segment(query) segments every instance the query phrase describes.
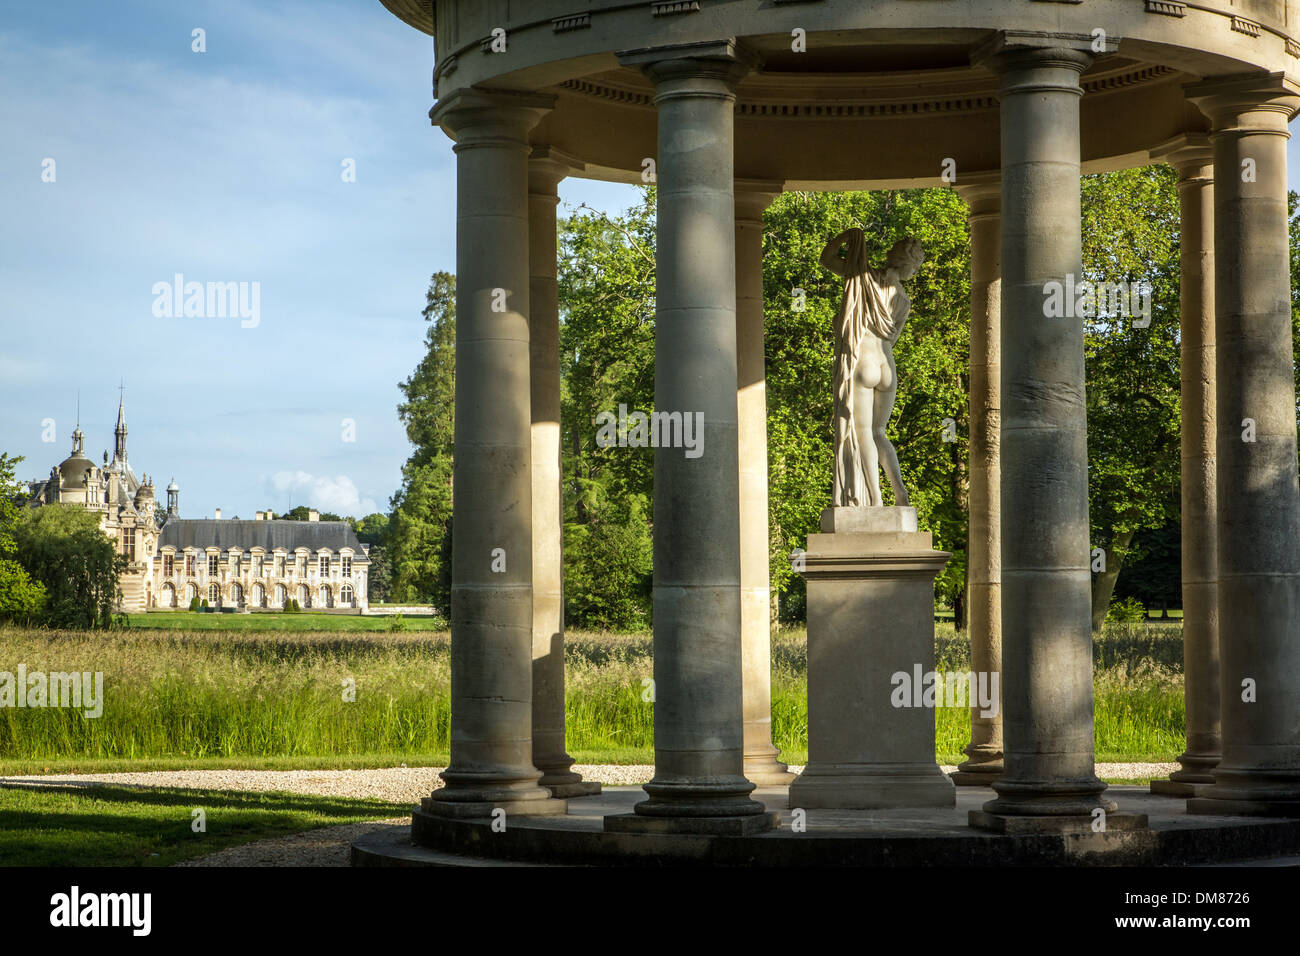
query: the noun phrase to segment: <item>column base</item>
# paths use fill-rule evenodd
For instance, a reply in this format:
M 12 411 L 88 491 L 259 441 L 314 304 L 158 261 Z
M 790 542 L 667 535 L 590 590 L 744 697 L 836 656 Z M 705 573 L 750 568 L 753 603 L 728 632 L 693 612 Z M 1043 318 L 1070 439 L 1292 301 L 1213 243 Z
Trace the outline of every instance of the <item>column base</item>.
M 538 788 L 542 796 L 528 799 L 497 800 L 438 800 L 436 796 L 423 798 L 420 809 L 429 815 L 457 819 L 491 818 L 497 810 L 504 811 L 507 819 L 512 816 L 540 816 L 563 815 L 567 813 L 567 803 L 564 799 L 553 799 L 545 788 Z
M 789 771 L 788 765 L 775 758 L 779 752 L 774 749 L 769 753 L 745 756 L 743 776 L 758 787 L 789 787 L 799 776 Z
M 602 793 L 602 783 L 595 781 L 587 781 L 580 778 L 577 782 L 569 783 L 547 784 L 544 779 L 540 782 L 550 793 L 553 798 L 567 799 L 595 795 Z
M 1185 798 L 1198 796 L 1206 789 L 1211 786 L 1213 782 L 1192 783 L 1171 779 L 1151 780 L 1150 789 L 1151 794 Z
M 537 784 L 548 790 L 553 798 L 564 799 L 599 794 L 603 786 L 598 782 L 584 780 L 580 774 L 570 770 L 574 760 L 566 757 L 566 761 L 549 767 L 538 766 L 543 773 Z
M 948 775 L 951 782 L 956 786 L 980 786 L 991 787 L 997 780 L 1001 779 L 1003 771 L 1000 766 L 995 770 L 984 771 L 964 770 L 960 768 Z
M 747 836 L 768 831 L 779 826 L 781 817 L 778 813 L 765 811 L 743 816 L 647 816 L 637 813 L 608 815 L 604 817 L 604 832 L 652 834 L 738 836 Z
M 1263 816 L 1286 818 L 1300 818 L 1300 772 L 1290 770 L 1274 772 L 1262 771 L 1220 770 L 1215 773 L 1215 783 L 1200 790 L 1194 797 L 1187 800 L 1187 814 Z
M 790 787 L 789 798 L 790 806 L 805 809 L 875 809 L 929 807 L 954 807 L 956 803 L 955 786 L 937 765 L 897 764 L 863 764 L 818 764 L 805 770 Z
M 1147 814 L 1119 813 L 1107 812 L 1101 829 L 1095 831 L 1093 815 L 1030 815 L 995 813 L 984 810 L 973 810 L 969 812 L 968 824 L 971 828 L 1009 835 L 1058 834 L 1140 830 L 1149 828 Z
M 972 750 L 968 747 L 966 752 L 970 758 L 959 765 L 956 771 L 948 776 L 955 786 L 991 786 L 993 782 L 1001 778 L 1005 770 L 1002 750 Z

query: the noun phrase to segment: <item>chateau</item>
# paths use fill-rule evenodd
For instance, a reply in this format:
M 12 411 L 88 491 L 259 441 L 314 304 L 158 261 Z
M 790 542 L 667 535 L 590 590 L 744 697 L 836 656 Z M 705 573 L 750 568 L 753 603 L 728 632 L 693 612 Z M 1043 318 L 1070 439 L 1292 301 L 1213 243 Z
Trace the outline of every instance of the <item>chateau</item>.
M 84 435 L 79 426 L 73 431 L 72 453 L 43 480 L 28 482 L 30 505 L 68 504 L 100 514 L 100 527 L 129 562 L 120 579 L 123 611 L 137 612 L 152 608 L 185 608 L 196 598 L 217 609 L 280 609 L 293 599 L 304 609 L 354 609 L 363 612 L 368 606 L 368 551 L 347 521 L 320 521 L 318 511 L 311 510 L 308 521 L 276 520 L 272 511 L 257 511 L 253 520 L 223 519 L 218 508 L 213 519 L 182 519 L 179 515 L 179 489 L 174 480 L 168 483 L 166 509 L 160 512 L 150 477 L 137 478 L 128 461 L 124 399 L 119 405 L 112 461 L 106 451 L 102 468 L 84 454 Z

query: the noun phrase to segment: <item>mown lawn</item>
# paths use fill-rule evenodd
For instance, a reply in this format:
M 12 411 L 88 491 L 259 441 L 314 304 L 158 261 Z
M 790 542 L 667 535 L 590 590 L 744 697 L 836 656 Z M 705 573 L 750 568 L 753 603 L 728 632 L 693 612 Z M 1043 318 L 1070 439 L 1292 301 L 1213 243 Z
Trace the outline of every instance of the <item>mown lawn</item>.
M 129 629 L 104 633 L 0 628 L 0 672 L 25 662 L 29 671 L 103 671 L 105 703 L 102 717 L 90 720 L 77 710 L 0 708 L 0 771 L 6 774 L 103 770 L 238 767 L 282 768 L 432 765 L 444 763 L 449 749 L 449 635 L 444 631 L 361 634 Z M 1177 625 L 1112 625 L 1095 644 L 1096 749 L 1099 760 L 1171 760 L 1184 748 L 1181 628 Z M 646 681 L 654 674 L 651 635 L 570 632 L 566 649 L 568 746 L 573 757 L 588 763 L 653 763 L 653 704 L 642 698 Z M 807 746 L 807 635 L 801 630 L 783 630 L 772 635 L 773 734 L 785 761 L 804 764 Z M 957 764 L 970 735 L 967 710 L 942 707 L 936 711 L 938 760 Z M 937 670 L 968 670 L 970 645 L 949 624 L 936 627 Z M 273 619 L 308 615 L 265 615 Z
M 166 866 L 228 847 L 320 827 L 407 815 L 411 807 L 379 801 L 273 793 L 251 793 L 169 788 L 140 789 L 106 785 L 91 787 L 54 787 L 0 786 L 0 866 Z M 196 832 L 194 810 L 203 810 L 205 832 Z

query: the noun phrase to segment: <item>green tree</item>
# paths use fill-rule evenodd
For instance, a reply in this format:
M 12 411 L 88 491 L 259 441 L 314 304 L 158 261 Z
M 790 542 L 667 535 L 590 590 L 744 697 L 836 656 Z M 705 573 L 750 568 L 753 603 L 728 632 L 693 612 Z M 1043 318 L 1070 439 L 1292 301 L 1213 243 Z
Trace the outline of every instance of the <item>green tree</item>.
M 1133 546 L 1138 531 L 1162 529 L 1179 514 L 1180 443 L 1179 326 L 1179 208 L 1175 174 L 1170 166 L 1159 165 L 1085 177 L 1082 182 L 1083 279 L 1117 285 L 1131 292 L 1150 287 L 1150 326 L 1141 328 L 1130 315 L 1117 314 L 1108 307 L 1085 321 L 1090 512 L 1093 547 L 1105 550 L 1105 570 L 1093 575 L 1092 627 L 1100 631 L 1118 578 L 1126 563 L 1142 556 Z
M 47 596 L 43 619 L 53 626 L 76 628 L 108 627 L 120 602 L 119 579 L 127 564 L 127 559 L 117 551 L 112 542 L 99 528 L 99 515 L 75 505 L 54 504 L 25 510 L 14 528 L 17 558 L 33 579 L 44 585 Z
M 277 518 L 281 520 L 302 521 L 309 521 L 311 508 L 305 505 L 300 505 L 283 514 L 277 515 Z M 337 521 L 350 520 L 330 512 L 319 512 L 318 515 L 320 521 Z
M 0 620 L 29 623 L 39 616 L 45 606 L 46 592 L 43 585 L 33 580 L 24 567 L 13 557 L 17 549 L 15 529 L 23 509 L 24 489 L 15 479 L 15 467 L 23 458 L 0 453 Z
M 410 377 L 399 385 L 405 399 L 397 408 L 413 450 L 402 470 L 402 485 L 390 500 L 392 510 L 387 529 L 386 552 L 394 599 L 429 601 L 445 609 L 450 605 L 455 381 L 455 276 L 441 271 L 432 276 L 423 313 L 426 323 L 426 353 Z
M 564 585 L 567 621 L 574 626 L 601 628 L 641 627 L 650 620 L 653 448 L 597 446 L 595 417 L 602 412 L 654 410 L 654 285 L 655 281 L 654 190 L 647 188 L 627 214 L 612 217 L 581 205 L 560 222 L 558 280 L 561 315 L 560 356 L 563 385 L 561 419 L 564 487 Z

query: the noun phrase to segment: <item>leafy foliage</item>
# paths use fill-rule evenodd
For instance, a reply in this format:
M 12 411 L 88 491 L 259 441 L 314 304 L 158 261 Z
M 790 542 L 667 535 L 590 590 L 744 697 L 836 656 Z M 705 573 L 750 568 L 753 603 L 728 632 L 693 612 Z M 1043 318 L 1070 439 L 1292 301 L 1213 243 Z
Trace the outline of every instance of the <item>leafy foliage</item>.
M 25 510 L 20 516 L 14 528 L 17 558 L 33 579 L 44 586 L 47 596 L 42 620 L 52 626 L 90 628 L 111 626 L 115 609 L 120 603 L 119 577 L 127 565 L 127 559 L 117 552 L 112 541 L 99 529 L 99 515 L 75 505 L 52 504 Z

